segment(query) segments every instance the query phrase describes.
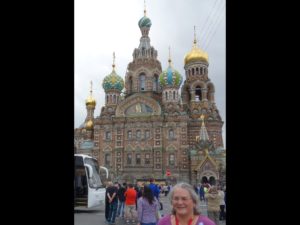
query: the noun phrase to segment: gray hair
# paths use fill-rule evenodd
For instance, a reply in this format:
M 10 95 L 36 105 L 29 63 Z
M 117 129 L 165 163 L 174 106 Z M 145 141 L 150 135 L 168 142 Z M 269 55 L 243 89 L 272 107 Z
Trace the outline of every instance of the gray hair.
M 194 205 L 195 203 L 194 210 L 194 215 L 200 215 L 201 213 L 200 208 L 200 204 L 199 197 L 196 192 L 195 192 L 193 187 L 190 184 L 183 182 L 176 184 L 171 190 L 168 196 L 172 206 L 172 201 L 174 193 L 174 190 L 177 188 L 181 188 L 189 192 L 190 196 L 192 198 Z M 172 207 L 172 212 L 171 212 L 174 216 L 176 213 L 175 211 Z

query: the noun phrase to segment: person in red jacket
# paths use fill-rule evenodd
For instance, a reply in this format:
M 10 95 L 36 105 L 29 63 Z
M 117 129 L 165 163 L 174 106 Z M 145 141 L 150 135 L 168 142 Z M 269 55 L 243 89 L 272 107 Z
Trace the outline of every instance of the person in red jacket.
M 125 198 L 125 215 L 126 223 L 128 224 L 130 221 L 131 220 L 133 224 L 137 220 L 136 203 L 137 193 L 132 184 L 128 184 L 128 188 L 124 194 Z

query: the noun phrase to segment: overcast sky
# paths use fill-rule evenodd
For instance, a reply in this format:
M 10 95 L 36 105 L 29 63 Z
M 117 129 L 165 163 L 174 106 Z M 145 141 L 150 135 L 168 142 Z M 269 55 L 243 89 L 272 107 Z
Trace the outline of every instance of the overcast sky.
M 134 48 L 138 47 L 141 34 L 138 24 L 139 19 L 143 17 L 144 0 L 75 0 L 75 115 L 74 127 L 78 127 L 83 123 L 86 116 L 85 100 L 89 94 L 90 81 L 93 81 L 93 96 L 96 100 L 95 117 L 100 115 L 101 108 L 104 104 L 105 96 L 102 86 L 103 78 L 112 71 L 112 57 L 114 51 L 116 55 L 116 72 L 125 80 L 127 66 L 133 59 L 132 55 Z M 215 100 L 223 121 L 225 122 L 225 108 L 226 104 L 225 87 L 225 65 L 226 61 L 225 54 L 225 0 L 146 0 L 147 17 L 151 18 L 152 24 L 149 34 L 151 44 L 158 52 L 158 59 L 161 63 L 164 71 L 168 65 L 168 47 L 171 46 L 171 56 L 174 68 L 180 72 L 185 80 L 184 63 L 184 55 L 191 50 L 194 37 L 194 26 L 196 26 L 196 35 L 198 42 L 198 46 L 206 51 L 209 57 L 209 77 L 215 86 Z M 224 146 L 225 144 L 225 129 L 226 123 L 224 123 L 223 130 Z

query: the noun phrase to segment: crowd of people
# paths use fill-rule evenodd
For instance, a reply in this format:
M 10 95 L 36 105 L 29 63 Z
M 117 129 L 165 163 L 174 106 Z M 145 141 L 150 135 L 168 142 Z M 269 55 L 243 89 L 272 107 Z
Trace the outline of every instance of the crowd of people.
M 219 220 L 226 220 L 225 193 L 222 187 L 212 186 L 206 183 L 194 187 L 187 183 L 179 183 L 174 186 L 169 185 L 161 186 L 155 184 L 154 179 L 150 179 L 148 184 L 136 185 L 124 183 L 123 184 L 108 182 L 106 192 L 105 218 L 109 225 L 114 225 L 117 217 L 123 218 L 125 223 L 125 224 L 144 225 L 219 225 Z M 164 194 L 169 197 L 172 209 L 170 214 L 164 216 L 159 213 L 164 208 L 160 200 L 160 194 Z M 202 215 L 200 209 L 200 202 L 203 201 L 207 204 L 207 216 Z

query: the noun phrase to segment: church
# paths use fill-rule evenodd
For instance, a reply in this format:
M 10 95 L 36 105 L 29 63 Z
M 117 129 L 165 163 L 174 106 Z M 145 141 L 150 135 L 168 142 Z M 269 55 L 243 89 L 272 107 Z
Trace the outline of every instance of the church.
M 222 131 L 223 122 L 218 110 L 214 99 L 215 89 L 213 82 L 209 79 L 209 63 L 208 54 L 198 47 L 195 34 L 193 44 L 185 56 L 183 63 L 185 74 L 180 74 L 173 65 L 169 48 L 168 68 L 162 68 L 161 63 L 157 58 L 158 52 L 150 43 L 149 32 L 152 24 L 144 9 L 144 16 L 137 22 L 141 32 L 140 45 L 133 50 L 133 59 L 128 64 L 125 76 L 118 75 L 114 53 L 113 58 L 112 72 L 103 79 L 102 86 L 105 92 L 105 104 L 101 109 L 100 115 L 94 116 L 96 102 L 93 96 L 91 82 L 90 94 L 85 102 L 87 113 L 86 118 L 80 127 L 75 129 L 74 139 L 74 149 L 76 153 L 88 154 L 98 159 L 100 165 L 108 168 L 110 172 L 110 179 L 122 182 L 134 182 L 146 180 L 153 178 L 171 183 L 183 181 L 193 184 L 208 182 L 212 184 L 226 184 L 226 151 L 223 146 Z

